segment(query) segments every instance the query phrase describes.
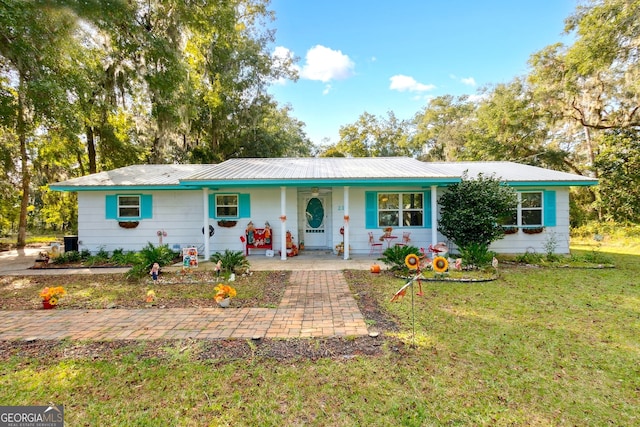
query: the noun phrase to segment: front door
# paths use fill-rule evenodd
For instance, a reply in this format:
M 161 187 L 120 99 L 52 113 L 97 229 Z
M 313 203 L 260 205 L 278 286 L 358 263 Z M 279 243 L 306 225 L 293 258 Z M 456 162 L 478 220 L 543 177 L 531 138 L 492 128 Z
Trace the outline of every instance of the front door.
M 323 195 L 314 196 L 310 195 L 306 195 L 303 199 L 304 207 L 304 239 L 305 247 L 310 248 L 326 248 L 328 244 L 327 241 L 327 211 L 326 206 L 327 198 Z

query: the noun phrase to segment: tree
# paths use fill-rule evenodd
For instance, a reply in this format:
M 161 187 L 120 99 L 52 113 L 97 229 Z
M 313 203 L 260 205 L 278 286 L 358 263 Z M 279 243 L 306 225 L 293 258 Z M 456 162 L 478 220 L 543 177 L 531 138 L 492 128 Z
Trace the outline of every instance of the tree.
M 600 151 L 596 157 L 595 166 L 599 171 L 601 180 L 599 191 L 599 199 L 598 203 L 604 219 L 625 223 L 640 223 L 640 130 L 625 129 L 627 130 L 611 130 L 604 133 Z
M 451 240 L 460 250 L 467 262 L 476 265 L 481 265 L 491 260 L 487 256 L 490 244 L 504 236 L 504 231 L 499 222 L 500 218 L 510 215 L 517 204 L 516 192 L 493 176 L 489 177 L 480 174 L 476 179 L 470 179 L 465 172 L 460 182 L 449 186 L 439 199 L 441 217 L 438 224 L 438 231 Z
M 66 123 L 63 118 L 75 116 L 69 109 L 68 94 L 66 90 L 66 74 L 72 66 L 73 58 L 65 54 L 69 51 L 68 44 L 73 37 L 76 22 L 68 10 L 61 8 L 52 8 L 31 2 L 8 0 L 3 2 L 3 9 L 0 15 L 0 70 L 14 78 L 0 80 L 4 90 L 12 94 L 14 98 L 10 111 L 11 117 L 2 120 L 11 124 L 18 141 L 20 184 L 21 196 L 17 246 L 24 247 L 26 243 L 27 212 L 30 205 L 31 185 L 31 145 L 37 128 L 52 123 Z
M 533 87 L 537 102 L 561 127 L 568 121 L 574 121 L 583 127 L 584 148 L 588 154 L 588 166 L 593 165 L 597 149 L 592 133 L 607 129 L 622 129 L 640 126 L 640 62 L 638 56 L 640 33 L 640 0 L 602 0 L 591 2 L 590 6 L 578 6 L 576 13 L 567 19 L 565 29 L 566 33 L 576 33 L 573 45 L 554 44 L 533 55 L 530 60 L 533 69 L 528 78 Z
M 455 161 L 461 159 L 464 155 L 463 151 L 474 120 L 476 105 L 468 100 L 466 96 L 456 98 L 450 95 L 433 98 L 426 107 L 414 117 L 413 122 L 415 133 L 412 138 L 412 145 L 420 149 L 420 159 L 427 161 Z
M 517 78 L 506 84 L 499 84 L 488 90 L 475 111 L 474 132 L 468 133 L 468 140 L 463 152 L 465 158 L 475 160 L 506 160 L 538 165 L 545 165 L 543 160 L 549 148 L 546 145 L 548 128 L 543 120 L 544 114 L 534 101 L 525 83 L 522 79 Z
M 388 111 L 387 118 L 379 118 L 367 112 L 363 113 L 355 123 L 342 126 L 339 131 L 340 140 L 335 147 L 341 153 L 355 157 L 379 157 L 402 156 L 414 156 L 416 152 L 415 148 L 409 144 L 409 123 L 403 120 L 399 120 L 392 111 Z

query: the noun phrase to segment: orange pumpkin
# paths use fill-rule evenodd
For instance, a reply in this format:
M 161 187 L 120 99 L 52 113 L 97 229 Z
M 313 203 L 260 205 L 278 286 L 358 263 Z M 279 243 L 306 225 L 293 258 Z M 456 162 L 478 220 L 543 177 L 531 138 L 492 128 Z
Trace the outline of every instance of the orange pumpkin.
M 380 266 L 377 264 L 375 264 L 370 267 L 371 274 L 372 273 L 380 273 Z

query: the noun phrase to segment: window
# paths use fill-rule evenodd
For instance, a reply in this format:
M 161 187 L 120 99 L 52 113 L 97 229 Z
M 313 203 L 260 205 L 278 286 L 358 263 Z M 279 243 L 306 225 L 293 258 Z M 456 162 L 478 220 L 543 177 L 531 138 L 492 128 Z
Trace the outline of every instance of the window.
M 127 195 L 107 195 L 105 199 L 105 218 L 109 219 L 127 221 L 153 218 L 153 208 L 152 195 L 138 194 L 140 195 L 125 194 Z
M 533 192 L 518 192 L 518 206 L 514 210 L 512 215 L 502 220 L 500 224 L 507 226 L 523 226 L 527 227 L 543 225 L 543 194 L 540 190 Z
M 118 218 L 140 218 L 141 216 L 140 212 L 141 212 L 140 196 L 135 195 L 135 196 L 128 195 L 126 196 L 118 196 L 117 203 L 118 201 Z
M 400 227 L 423 226 L 424 218 L 423 193 L 377 193 L 378 211 L 378 227 Z
M 217 194 L 215 197 L 215 214 L 217 218 L 239 218 L 239 203 L 237 194 Z
M 520 193 L 521 225 L 528 226 L 542 226 L 542 192 L 532 192 L 528 193 Z

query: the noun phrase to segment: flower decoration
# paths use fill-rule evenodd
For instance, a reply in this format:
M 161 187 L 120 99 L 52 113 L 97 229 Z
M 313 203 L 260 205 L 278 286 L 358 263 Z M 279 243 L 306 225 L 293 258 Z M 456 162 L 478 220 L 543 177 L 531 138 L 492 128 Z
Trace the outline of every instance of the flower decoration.
M 156 295 L 154 290 L 149 290 L 146 295 L 146 302 L 149 303 L 153 303 L 154 299 L 155 299 Z
M 66 294 L 66 292 L 62 286 L 56 287 L 46 287 L 40 292 L 40 296 L 44 302 L 48 302 L 51 305 L 57 305 L 60 298 Z
M 415 254 L 410 254 L 406 256 L 405 261 L 405 265 L 411 270 L 415 270 L 418 268 L 420 261 L 419 257 Z
M 214 300 L 217 302 L 221 302 L 223 300 L 227 298 L 234 298 L 237 294 L 236 290 L 232 287 L 228 285 L 222 284 L 218 284 L 213 290 L 217 292 L 214 296 Z
M 434 259 L 432 264 L 434 272 L 439 273 L 443 273 L 447 271 L 449 266 L 448 264 L 448 260 L 443 257 L 439 256 L 435 258 Z

